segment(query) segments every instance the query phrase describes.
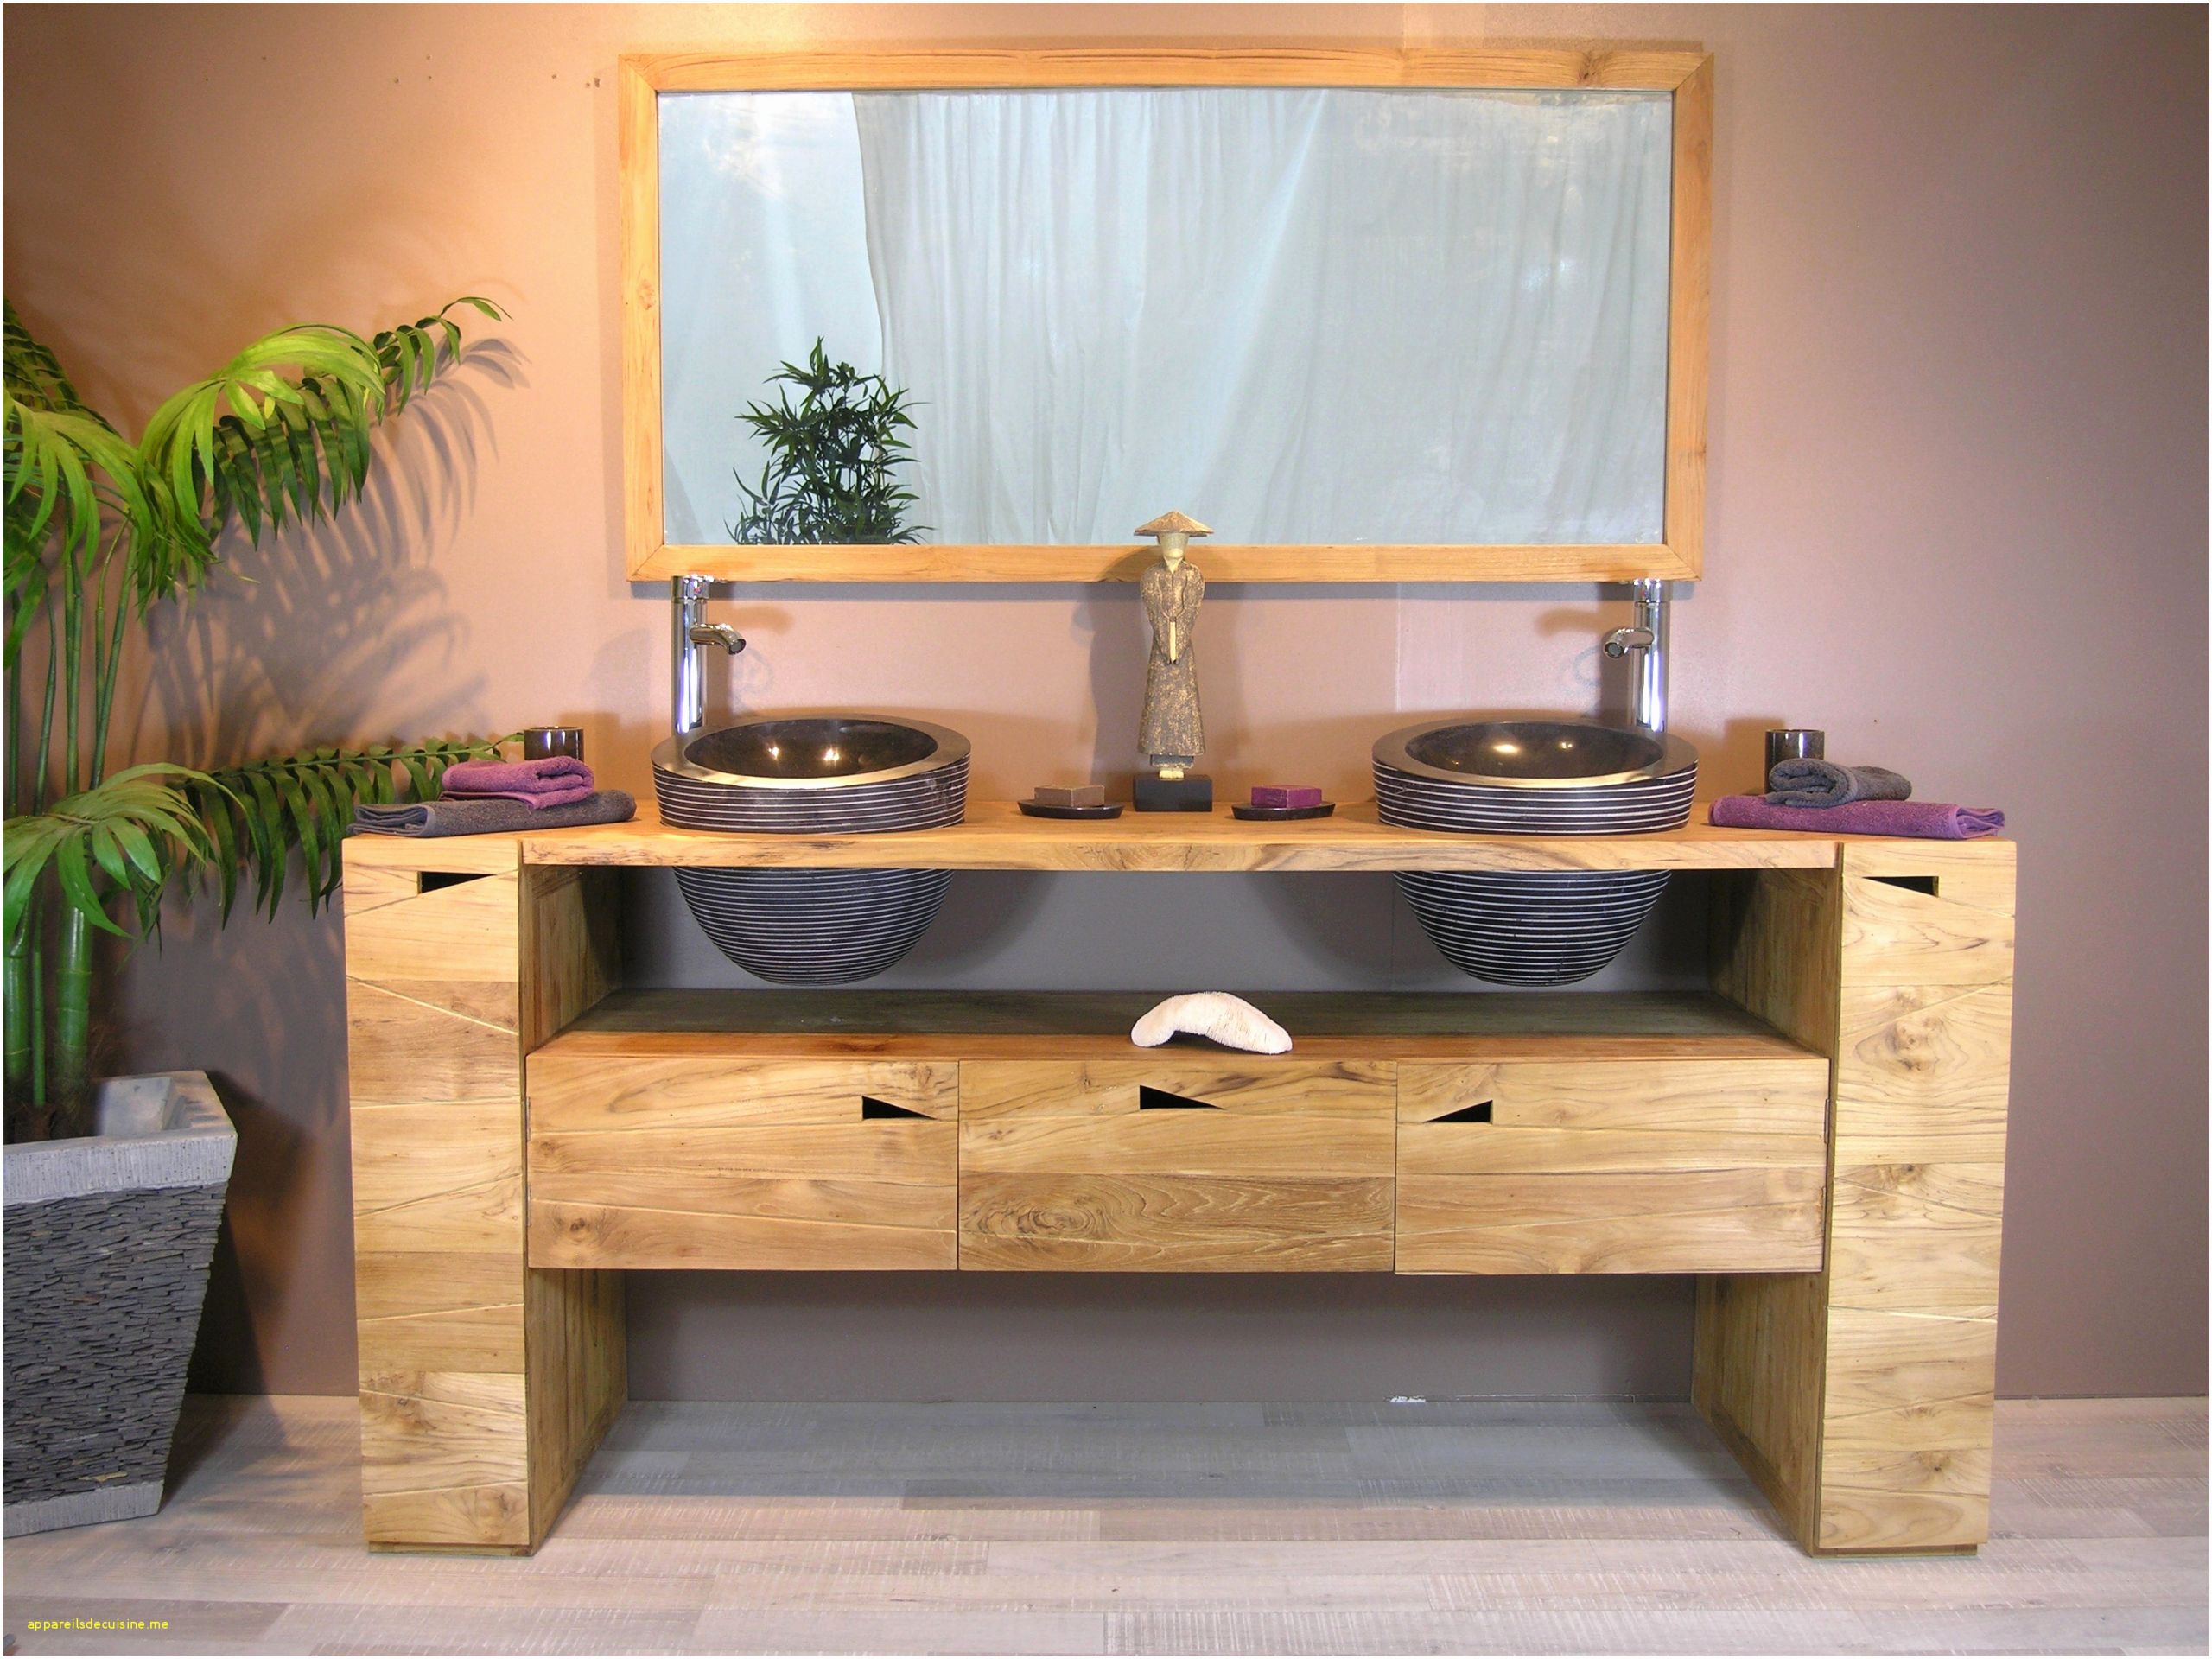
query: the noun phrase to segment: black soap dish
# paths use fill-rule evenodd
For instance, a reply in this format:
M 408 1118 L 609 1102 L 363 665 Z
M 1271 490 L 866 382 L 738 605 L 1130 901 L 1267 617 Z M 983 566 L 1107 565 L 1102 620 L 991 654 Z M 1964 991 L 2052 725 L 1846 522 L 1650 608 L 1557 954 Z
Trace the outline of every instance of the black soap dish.
M 1332 816 L 1337 808 L 1334 802 L 1324 802 L 1315 805 L 1276 807 L 1255 805 L 1249 803 L 1235 803 L 1230 806 L 1233 816 L 1239 820 L 1276 822 L 1323 818 Z
M 1047 804 L 1025 799 L 1016 803 L 1021 813 L 1033 817 L 1065 820 L 1103 820 L 1116 818 L 1124 811 L 1124 804 L 1120 803 L 1105 803 L 1097 804 L 1066 805 Z

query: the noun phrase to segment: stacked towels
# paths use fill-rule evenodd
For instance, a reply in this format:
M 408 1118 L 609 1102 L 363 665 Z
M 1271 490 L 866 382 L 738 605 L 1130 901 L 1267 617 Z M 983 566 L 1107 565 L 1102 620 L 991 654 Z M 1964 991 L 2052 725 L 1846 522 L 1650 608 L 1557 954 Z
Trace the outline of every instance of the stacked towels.
M 1791 760 L 1778 763 L 1769 776 L 1767 794 L 1726 796 L 1713 802 L 1709 820 L 1718 826 L 1955 840 L 1987 836 L 2005 828 L 2002 810 L 1910 801 L 1910 782 L 1897 773 L 1879 767 L 1844 766 L 1821 760 Z
M 467 761 L 450 766 L 444 775 L 441 799 L 397 805 L 357 805 L 350 832 L 426 838 L 626 822 L 635 815 L 635 799 L 625 791 L 597 791 L 591 769 L 580 760 L 562 755 L 518 762 Z
M 520 801 L 534 810 L 575 804 L 587 798 L 594 791 L 594 774 L 582 760 L 565 756 L 555 756 L 512 763 L 490 760 L 460 762 L 448 768 L 442 783 L 442 794 L 446 799 L 509 799 Z

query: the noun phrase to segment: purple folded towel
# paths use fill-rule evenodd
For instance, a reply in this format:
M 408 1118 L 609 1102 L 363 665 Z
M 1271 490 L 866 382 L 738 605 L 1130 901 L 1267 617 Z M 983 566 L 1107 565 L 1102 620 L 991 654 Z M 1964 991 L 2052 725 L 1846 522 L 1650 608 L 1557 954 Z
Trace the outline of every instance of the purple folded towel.
M 442 794 L 447 798 L 468 799 L 504 798 L 515 800 L 534 808 L 570 804 L 583 800 L 594 791 L 594 777 L 590 768 L 580 760 L 565 755 L 516 762 L 486 760 L 461 762 L 448 768 L 442 779 Z
M 1713 801 L 1709 819 L 1715 826 L 1964 841 L 1989 835 L 2005 828 L 2005 813 L 1995 809 L 1974 809 L 1939 803 L 1884 800 L 1860 801 L 1834 807 L 1796 807 L 1776 805 L 1758 796 L 1732 795 Z

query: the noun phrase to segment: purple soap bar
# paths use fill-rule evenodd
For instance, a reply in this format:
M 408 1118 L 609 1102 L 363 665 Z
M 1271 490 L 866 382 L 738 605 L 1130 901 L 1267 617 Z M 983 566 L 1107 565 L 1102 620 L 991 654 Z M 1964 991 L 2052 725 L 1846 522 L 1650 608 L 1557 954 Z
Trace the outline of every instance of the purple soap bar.
M 1271 808 L 1303 808 L 1322 804 L 1323 792 L 1319 786 L 1256 785 L 1250 790 L 1250 804 L 1255 806 Z

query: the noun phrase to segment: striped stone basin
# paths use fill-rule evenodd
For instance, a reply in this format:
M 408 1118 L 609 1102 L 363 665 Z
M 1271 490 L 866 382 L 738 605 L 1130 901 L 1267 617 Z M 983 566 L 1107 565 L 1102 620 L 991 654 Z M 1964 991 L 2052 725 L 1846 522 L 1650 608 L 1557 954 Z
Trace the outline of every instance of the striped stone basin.
M 684 829 L 792 835 L 889 833 L 958 823 L 963 816 L 970 750 L 968 740 L 950 728 L 885 716 L 842 714 L 798 716 L 761 715 L 661 743 L 652 755 L 655 787 L 664 823 Z M 934 921 L 950 878 L 944 871 L 888 867 L 880 868 L 678 868 L 677 885 L 694 918 L 728 959 L 753 976 L 776 982 L 817 985 L 849 984 L 878 975 L 901 959 Z
M 1696 752 L 1684 741 L 1574 721 L 1444 721 L 1406 728 L 1376 741 L 1372 760 L 1379 818 L 1385 823 L 1448 834 L 1617 835 L 1664 830 L 1687 823 L 1696 784 Z M 1396 880 L 1431 943 L 1461 971 L 1490 982 L 1527 987 L 1563 986 L 1589 977 L 1614 958 L 1649 915 L 1667 883 L 1665 870 L 1551 873 L 1406 872 Z

